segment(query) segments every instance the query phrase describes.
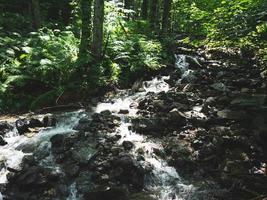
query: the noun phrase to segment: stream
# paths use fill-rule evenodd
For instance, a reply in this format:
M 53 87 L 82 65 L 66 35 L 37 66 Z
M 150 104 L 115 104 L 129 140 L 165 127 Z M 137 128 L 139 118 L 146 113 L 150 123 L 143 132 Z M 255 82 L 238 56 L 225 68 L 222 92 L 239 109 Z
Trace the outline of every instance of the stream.
M 153 191 L 156 195 L 158 199 L 165 200 L 175 199 L 179 200 L 188 199 L 192 199 L 191 195 L 192 195 L 195 189 L 193 185 L 187 185 L 183 183 L 180 177 L 174 168 L 169 166 L 164 160 L 160 158 L 154 153 L 153 149 L 158 149 L 163 150 L 162 146 L 159 140 L 155 139 L 150 139 L 142 135 L 130 130 L 131 123 L 129 118 L 133 118 L 137 116 L 137 109 L 133 105 L 141 99 L 145 97 L 149 92 L 156 94 L 162 92 L 167 92 L 169 89 L 169 85 L 164 81 L 169 79 L 168 75 L 161 77 L 157 77 L 150 81 L 144 82 L 142 88 L 144 91 L 129 95 L 119 95 L 120 96 L 112 100 L 112 103 L 100 103 L 96 108 L 96 112 L 101 113 L 102 111 L 109 110 L 113 113 L 117 114 L 121 119 L 121 124 L 114 133 L 114 135 L 119 134 L 122 136 L 118 143 L 121 144 L 125 141 L 130 141 L 134 143 L 134 147 L 132 150 L 132 154 L 136 156 L 138 155 L 138 149 L 143 149 L 145 153 L 144 157 L 145 157 L 146 164 L 153 166 L 153 173 L 145 177 L 145 185 L 148 190 Z M 130 112 L 127 114 L 119 114 L 121 110 L 127 110 Z M 122 93 L 126 93 L 123 90 Z
M 117 135 L 121 136 L 117 142 L 120 146 L 126 141 L 133 143 L 133 147 L 129 153 L 135 157 L 138 157 L 138 152 L 142 149 L 144 153 L 144 159 L 138 162 L 143 166 L 149 166 L 153 169 L 151 173 L 145 174 L 144 189 L 150 193 L 152 197 L 161 200 L 184 200 L 213 199 L 212 196 L 203 197 L 203 191 L 200 193 L 197 187 L 180 177 L 175 168 L 168 165 L 167 161 L 155 154 L 154 148 L 163 151 L 163 147 L 160 139 L 151 137 L 137 133 L 131 129 L 132 124 L 131 119 L 139 115 L 137 106 L 140 99 L 145 99 L 147 94 L 157 94 L 163 92 L 168 92 L 170 88 L 166 81 L 171 77 L 167 76 L 158 76 L 149 81 L 144 81 L 136 93 L 129 90 L 124 90 L 120 91 L 113 97 L 97 104 L 93 109 L 93 113 L 88 113 L 84 110 L 57 114 L 56 118 L 60 119 L 55 127 L 50 127 L 42 129 L 37 133 L 30 137 L 24 135 L 20 135 L 15 128 L 11 131 L 5 134 L 4 139 L 8 144 L 4 146 L 0 146 L 0 159 L 1 163 L 0 180 L 0 185 L 4 185 L 8 182 L 7 177 L 10 169 L 19 170 L 24 156 L 32 154 L 32 148 L 37 155 L 39 151 L 47 155 L 38 161 L 40 166 L 48 167 L 53 169 L 59 173 L 63 173 L 59 165 L 55 163 L 51 150 L 50 138 L 55 135 L 62 134 L 75 134 L 76 132 L 73 128 L 77 125 L 80 119 L 91 116 L 94 113 L 99 113 L 108 110 L 114 115 L 118 116 L 121 122 L 114 132 L 109 134 L 116 136 Z M 184 55 L 176 55 L 176 68 L 180 69 L 183 74 L 182 77 L 186 76 L 191 73 L 188 68 L 188 64 Z M 82 200 L 77 189 L 77 183 L 75 181 L 68 183 L 68 196 L 65 200 Z M 0 194 L 0 200 L 5 199 L 1 193 Z M 36 117 L 42 119 L 45 116 L 41 115 Z M 201 198 L 197 196 L 202 193 Z

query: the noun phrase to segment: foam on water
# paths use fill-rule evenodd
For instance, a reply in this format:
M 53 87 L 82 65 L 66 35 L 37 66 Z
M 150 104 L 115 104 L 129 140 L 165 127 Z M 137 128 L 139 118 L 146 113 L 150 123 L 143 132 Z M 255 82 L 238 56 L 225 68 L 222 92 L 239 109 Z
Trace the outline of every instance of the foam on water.
M 66 200 L 78 200 L 81 198 L 78 197 L 78 193 L 75 181 L 74 183 L 71 184 L 69 188 L 70 193 Z
M 144 92 L 138 92 L 134 94 L 125 96 L 121 96 L 117 98 L 112 99 L 112 103 L 101 103 L 97 105 L 96 110 L 98 113 L 105 110 L 108 110 L 121 117 L 121 124 L 113 134 L 119 134 L 123 137 L 117 142 L 120 144 L 124 141 L 130 141 L 134 143 L 134 147 L 131 153 L 136 156 L 138 155 L 137 151 L 141 148 L 145 152 L 144 154 L 145 160 L 143 164 L 147 164 L 153 167 L 152 173 L 146 176 L 146 183 L 145 187 L 150 191 L 154 193 L 157 198 L 161 200 L 170 200 L 174 199 L 183 200 L 188 199 L 188 197 L 194 193 L 195 187 L 192 185 L 187 185 L 183 183 L 175 168 L 168 166 L 167 162 L 154 154 L 154 149 L 164 149 L 159 141 L 153 141 L 145 136 L 136 133 L 130 130 L 131 123 L 128 121 L 126 116 L 137 116 L 137 109 L 131 107 L 132 103 L 137 104 L 138 99 L 145 98 L 148 92 L 153 93 L 167 92 L 169 89 L 169 85 L 164 81 L 170 78 L 164 75 L 163 77 L 157 77 L 150 81 L 144 82 L 143 86 Z M 121 109 L 127 109 L 130 113 L 125 115 L 118 114 Z M 186 67 L 186 64 L 182 57 L 179 63 L 185 65 L 182 67 Z
M 131 94 L 127 91 L 122 91 L 119 96 L 113 98 L 111 102 L 100 103 L 95 107 L 95 112 L 99 113 L 105 110 L 109 110 L 115 114 L 121 117 L 121 123 L 120 125 L 113 134 L 119 134 L 123 137 L 118 141 L 120 145 L 125 141 L 130 141 L 134 143 L 134 147 L 132 150 L 132 155 L 137 156 L 139 148 L 143 149 L 145 161 L 141 161 L 141 164 L 152 166 L 152 172 L 145 177 L 145 186 L 148 191 L 152 192 L 157 199 L 162 200 L 189 200 L 198 199 L 195 194 L 197 188 L 190 184 L 185 184 L 177 172 L 176 169 L 168 165 L 167 161 L 161 158 L 154 153 L 154 149 L 163 150 L 162 143 L 158 140 L 149 138 L 146 136 L 138 134 L 130 130 L 131 123 L 129 119 L 138 115 L 137 102 L 141 99 L 145 98 L 148 93 L 153 93 L 168 92 L 170 88 L 168 84 L 165 82 L 170 76 L 162 76 L 143 83 L 143 88 L 138 92 Z M 79 111 L 77 112 L 69 113 L 62 115 L 60 120 L 56 127 L 43 130 L 31 138 L 19 135 L 15 130 L 7 134 L 5 140 L 9 143 L 5 146 L 0 147 L 0 161 L 4 162 L 5 167 L 0 172 L 0 183 L 7 183 L 6 175 L 8 174 L 7 167 L 13 168 L 15 169 L 19 167 L 23 158 L 26 154 L 21 151 L 24 145 L 36 145 L 42 151 L 50 153 L 47 157 L 40 162 L 41 165 L 53 167 L 53 168 L 58 171 L 62 170 L 54 162 L 53 156 L 50 151 L 51 146 L 49 139 L 56 134 L 68 134 L 74 132 L 73 128 L 78 122 L 80 118 L 84 116 L 83 111 Z M 186 61 L 186 55 L 176 55 L 176 67 L 181 70 L 182 74 L 188 73 L 189 65 Z M 69 195 L 66 200 L 80 200 L 75 182 L 69 185 Z M 129 114 L 121 114 L 120 110 L 128 110 Z M 0 194 L 0 200 L 3 199 L 1 192 Z M 200 110 L 195 107 L 196 112 Z
M 47 141 L 55 134 L 68 134 L 74 132 L 73 128 L 77 123 L 82 116 L 85 116 L 81 113 L 85 112 L 82 110 L 78 110 L 80 111 L 70 112 L 60 115 L 59 119 L 60 119 L 56 127 L 44 129 L 30 138 L 23 135 L 19 135 L 15 129 L 6 134 L 4 138 L 8 144 L 4 146 L 0 146 L 0 160 L 3 166 L 0 172 L 0 184 L 7 184 L 7 174 L 10 172 L 6 169 L 9 168 L 19 170 L 22 160 L 25 155 L 29 155 L 31 153 L 23 153 L 22 150 L 26 147 L 31 146 L 38 147 L 42 142 Z

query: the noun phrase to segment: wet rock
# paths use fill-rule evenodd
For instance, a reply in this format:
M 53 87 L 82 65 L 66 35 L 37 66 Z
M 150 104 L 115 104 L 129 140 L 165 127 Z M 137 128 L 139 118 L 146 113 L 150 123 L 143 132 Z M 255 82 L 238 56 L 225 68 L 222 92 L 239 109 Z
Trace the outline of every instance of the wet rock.
M 92 158 L 94 157 L 97 152 L 94 148 L 89 145 L 91 144 L 87 144 L 87 145 L 80 146 L 76 147 L 71 150 L 72 154 L 72 156 L 73 160 L 74 160 L 79 163 L 83 164 L 87 164 L 91 159 Z
M 228 88 L 224 83 L 220 82 L 219 83 L 215 83 L 210 86 L 212 88 L 216 90 L 222 92 L 226 92 L 230 90 Z
M 34 144 L 34 147 L 29 147 L 25 149 L 25 147 L 22 148 L 23 152 L 31 153 L 34 152 L 34 156 L 39 160 L 44 159 L 49 156 L 51 152 L 50 153 L 50 149 L 51 145 L 49 141 L 44 141 L 40 143 L 38 147 L 37 148 Z
M 100 114 L 104 116 L 108 116 L 112 115 L 111 111 L 107 110 L 103 111 L 100 113 Z
M 131 89 L 132 92 L 138 92 L 141 88 L 142 90 L 143 79 L 142 78 L 137 80 L 136 80 L 133 85 Z
M 107 187 L 101 186 L 103 187 L 97 187 L 92 189 L 84 195 L 84 199 L 87 200 L 128 200 L 128 193 L 126 188 L 120 187 Z
M 138 155 L 136 158 L 137 161 L 145 161 L 145 157 L 141 155 Z
M 77 190 L 79 194 L 85 194 L 91 191 L 91 188 L 95 187 L 94 186 L 94 184 L 91 177 L 92 177 L 93 172 L 92 172 L 88 170 L 84 171 L 81 171 L 75 179 L 76 180 L 76 184 Z
M 64 162 L 63 166 L 62 167 L 62 168 L 66 174 L 70 177 L 74 177 L 78 175 L 80 169 L 79 165 L 75 162 Z
M 167 106 L 165 104 L 164 100 L 155 100 L 150 104 L 155 108 L 152 110 L 156 109 L 158 111 L 166 111 L 167 110 Z
M 198 79 L 196 75 L 196 72 L 192 70 L 189 70 L 185 72 L 182 77 L 182 81 L 180 82 L 185 83 L 195 83 L 197 80 Z
M 139 118 L 132 119 L 132 128 L 137 132 L 142 134 L 149 135 L 162 136 L 167 134 L 172 130 L 182 127 L 186 122 L 186 119 L 179 113 L 177 113 L 173 111 L 172 115 L 172 119 L 169 115 L 166 115 L 166 117 L 161 117 L 141 118 L 143 117 Z
M 39 183 L 43 183 L 46 181 L 44 180 L 40 177 L 39 178 L 39 174 L 41 174 L 41 169 L 37 167 L 31 167 L 30 170 L 28 170 L 20 175 L 16 181 L 18 182 L 21 187 L 25 187 L 26 188 L 32 185 Z M 28 189 L 30 189 L 29 187 Z
M 180 111 L 184 111 L 189 109 L 189 106 L 185 104 L 177 102 L 173 102 L 169 108 L 170 112 L 172 109 L 176 109 Z
M 112 170 L 110 174 L 112 179 L 113 178 L 121 183 L 128 185 L 132 185 L 134 189 L 138 190 L 142 190 L 144 186 L 144 177 L 145 173 L 144 170 L 131 155 L 125 154 L 126 155 L 121 155 L 112 162 Z
M 153 153 L 158 156 L 162 158 L 166 158 L 164 157 L 166 156 L 164 150 L 157 148 L 153 148 Z
M 130 141 L 123 141 L 122 146 L 123 146 L 125 150 L 131 150 L 134 146 L 134 144 Z
M 196 169 L 197 163 L 193 161 L 192 154 L 193 150 L 192 149 L 190 146 L 190 145 L 175 137 L 171 137 L 173 138 L 168 138 L 164 145 L 165 151 L 167 156 L 169 156 L 169 163 L 177 169 L 182 172 L 186 173 L 190 173 L 194 171 Z
M 182 90 L 184 92 L 192 92 L 194 89 L 194 85 L 189 83 L 190 84 L 186 84 Z
M 25 119 L 20 119 L 16 121 L 15 124 L 19 134 L 22 135 L 26 133 L 27 132 L 29 132 L 29 128 L 28 124 L 29 125 L 27 120 Z
M 232 82 L 233 86 L 238 87 L 250 87 L 252 82 L 251 81 L 250 79 L 246 78 L 239 78 L 241 79 L 233 80 Z
M 0 134 L 0 146 L 4 146 L 4 145 L 8 144 Z
M 247 113 L 244 111 L 233 111 L 229 110 L 225 109 L 227 110 L 222 110 L 217 112 L 218 117 L 222 119 L 235 120 L 243 120 L 248 118 Z
M 119 147 L 112 147 L 111 150 L 112 155 L 115 156 L 119 155 L 122 151 L 123 153 L 123 148 Z
M 0 135 L 2 135 L 2 136 L 13 129 L 13 127 L 7 122 L 0 122 Z
M 32 118 L 28 119 L 24 118 L 26 119 L 18 119 L 15 123 L 17 129 L 19 134 L 22 135 L 26 133 L 30 132 L 30 128 L 44 127 L 44 123 L 43 123 L 38 119 Z
M 59 180 L 60 178 L 60 174 L 57 174 L 53 172 L 53 171 L 49 169 L 45 169 L 37 166 L 33 166 L 23 171 L 22 171 L 16 180 L 16 184 L 20 185 L 19 186 L 28 190 L 32 190 L 31 186 L 40 185 L 44 185 L 49 184 L 49 180 L 53 181 L 54 180 Z
M 119 114 L 129 114 L 129 110 L 125 109 L 121 109 L 119 112 Z
M 170 119 L 176 121 L 176 122 L 184 124 L 185 122 L 185 117 L 183 113 L 181 112 L 176 108 L 172 109 L 169 113 L 169 115 Z
M 44 115 L 43 121 L 42 119 L 44 126 L 45 127 L 51 127 L 56 126 L 57 122 L 57 119 L 51 115 L 46 115 L 45 117 Z
M 80 119 L 78 123 L 74 128 L 74 130 L 85 131 L 89 131 L 91 126 L 90 127 L 92 120 L 86 117 L 81 119 Z
M 186 61 L 189 65 L 190 69 L 195 69 L 203 67 L 202 66 L 200 63 L 200 59 L 199 61 L 198 58 L 192 56 L 188 56 L 187 54 L 186 59 Z
M 165 81 L 167 82 L 167 83 L 173 86 L 176 85 L 177 81 L 181 78 L 182 74 L 181 70 L 176 70 L 170 74 L 170 79 Z
M 230 128 L 229 127 L 221 126 L 216 126 L 212 127 L 209 131 L 209 134 L 217 136 L 230 136 L 231 134 Z
M 168 125 L 167 124 L 165 120 L 158 118 L 137 118 L 132 120 L 133 125 L 133 129 L 139 133 L 144 134 L 148 134 L 157 135 L 162 134 L 163 130 L 164 132 L 164 127 Z
M 138 103 L 137 102 L 133 102 L 129 105 L 131 109 L 137 109 L 138 107 Z
M 195 140 L 192 142 L 192 146 L 196 149 L 201 148 L 199 147 L 203 146 L 203 141 L 199 140 Z
M 43 168 L 39 166 L 30 166 L 32 167 L 25 168 L 15 176 L 10 179 L 8 184 L 9 184 L 8 190 L 5 192 L 8 199 L 34 200 L 35 199 L 66 199 L 63 194 L 66 192 L 66 188 L 63 187 L 63 181 L 65 181 L 62 174 L 53 169 Z M 59 190 L 63 189 L 63 191 Z
M 51 149 L 53 153 L 63 153 L 64 151 L 64 142 L 65 136 L 61 134 L 57 134 L 57 135 L 52 136 L 50 140 L 51 144 Z
M 205 101 L 205 105 L 207 105 L 211 106 L 215 105 L 215 104 L 217 100 L 217 98 L 215 97 L 208 97 Z
M 204 122 L 208 121 L 208 117 L 202 112 L 201 112 L 194 110 L 190 110 L 192 111 L 188 111 L 183 113 L 186 119 L 188 119 L 192 121 L 197 122 L 201 124 L 206 123 Z
M 156 123 L 157 119 L 139 118 L 136 119 L 133 119 L 132 122 L 133 123 L 132 126 L 133 130 L 137 131 L 138 133 L 147 134 L 157 134 L 155 133 L 161 129 L 163 128 L 158 128 L 158 124 L 157 121 Z
M 28 123 L 28 127 L 30 128 L 43 127 L 44 127 L 44 125 L 39 119 L 31 118 Z
M 265 102 L 267 98 L 266 99 L 266 95 L 248 95 L 250 96 L 246 96 L 238 97 L 232 100 L 230 104 L 234 106 L 243 107 L 251 107 L 258 108 L 264 105 Z

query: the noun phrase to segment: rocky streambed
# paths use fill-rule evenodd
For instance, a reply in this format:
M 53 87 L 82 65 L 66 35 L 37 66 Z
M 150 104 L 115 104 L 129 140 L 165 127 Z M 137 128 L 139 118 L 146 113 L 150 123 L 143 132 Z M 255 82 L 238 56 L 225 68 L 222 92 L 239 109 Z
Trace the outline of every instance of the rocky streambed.
M 0 174 L 1 194 L 0 199 L 21 200 L 51 199 L 60 200 L 104 200 L 108 199 L 121 200 L 157 200 L 243 199 L 265 199 L 267 190 L 266 163 L 267 125 L 266 108 L 266 79 L 256 65 L 256 61 L 235 59 L 231 52 L 198 51 L 196 55 L 189 55 L 186 49 L 180 48 L 176 55 L 176 65 L 161 72 L 161 74 L 149 81 L 138 81 L 132 89 L 118 91 L 91 105 L 89 109 L 49 115 L 29 116 L 10 122 L 0 122 Z

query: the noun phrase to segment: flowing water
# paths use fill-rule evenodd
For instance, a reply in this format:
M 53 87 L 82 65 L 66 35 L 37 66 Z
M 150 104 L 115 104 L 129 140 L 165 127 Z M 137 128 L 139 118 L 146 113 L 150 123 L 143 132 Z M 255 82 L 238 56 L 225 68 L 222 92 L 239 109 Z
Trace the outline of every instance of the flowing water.
M 23 153 L 29 149 L 34 149 L 36 153 L 38 150 L 41 154 L 45 154 L 45 152 L 48 152 L 48 156 L 40 161 L 40 165 L 44 165 L 45 166 L 50 167 L 56 170 L 60 170 L 55 164 L 52 157 L 50 150 L 51 145 L 49 141 L 52 136 L 58 134 L 69 134 L 75 132 L 73 128 L 78 122 L 80 118 L 85 116 L 84 110 L 79 110 L 79 111 L 63 113 L 59 114 L 56 118 L 60 120 L 57 123 L 56 127 L 52 127 L 43 129 L 38 133 L 31 137 L 28 137 L 24 135 L 20 135 L 15 128 L 11 131 L 7 133 L 4 137 L 5 140 L 8 144 L 4 146 L 0 146 L 0 160 L 2 167 L 0 174 L 0 186 L 7 183 L 8 168 L 19 170 L 21 169 L 21 165 L 23 157 L 33 153 Z M 0 192 L 0 200 L 3 198 Z M 44 116 L 38 116 L 40 119 Z
M 176 169 L 168 165 L 166 161 L 161 158 L 154 153 L 154 149 L 164 150 L 163 149 L 160 139 L 152 139 L 140 134 L 134 132 L 130 130 L 131 122 L 130 117 L 138 117 L 137 110 L 138 101 L 144 98 L 149 93 L 155 93 L 166 92 L 170 89 L 168 84 L 164 82 L 170 78 L 167 76 L 161 76 L 155 78 L 150 81 L 145 81 L 140 91 L 132 94 L 129 90 L 123 90 L 115 97 L 103 103 L 99 103 L 95 108 L 95 112 L 99 113 L 105 110 L 109 110 L 114 114 L 120 116 L 121 120 L 121 124 L 113 134 L 119 134 L 123 137 L 118 141 L 121 145 L 125 141 L 130 141 L 134 143 L 134 147 L 131 153 L 136 157 L 138 149 L 143 149 L 145 153 L 144 157 L 146 161 L 141 161 L 144 166 L 148 164 L 153 167 L 152 173 L 145 176 L 145 186 L 147 190 L 151 192 L 154 196 L 160 200 L 190 200 L 197 199 L 196 192 L 197 188 L 190 184 L 185 184 L 184 182 L 177 172 Z M 28 146 L 33 145 L 37 148 L 50 152 L 50 144 L 49 139 L 56 134 L 66 134 L 74 132 L 73 128 L 78 122 L 80 118 L 86 115 L 82 109 L 81 111 L 67 113 L 57 118 L 61 119 L 56 127 L 42 130 L 37 134 L 31 138 L 19 135 L 15 129 L 6 135 L 5 139 L 9 144 L 0 147 L 0 161 L 4 162 L 4 166 L 0 172 L 0 184 L 5 184 L 7 180 L 6 176 L 8 172 L 7 168 L 19 169 L 23 157 L 28 154 L 21 151 Z M 176 58 L 176 67 L 180 69 L 183 74 L 189 73 L 189 65 L 186 61 L 186 57 L 183 55 L 178 55 Z M 69 195 L 66 200 L 79 200 L 76 187 L 76 183 L 72 183 L 69 187 Z M 40 162 L 40 164 L 48 167 L 59 168 L 53 161 L 53 157 L 50 153 L 47 157 Z M 129 114 L 120 114 L 120 110 L 128 110 Z M 2 199 L 2 194 L 0 192 L 0 200 Z
M 130 141 L 134 143 L 134 148 L 131 153 L 136 156 L 138 155 L 137 151 L 142 148 L 144 153 L 145 152 L 143 164 L 148 164 L 153 167 L 152 174 L 147 175 L 145 182 L 145 187 L 155 195 L 158 199 L 163 200 L 170 200 L 175 199 L 179 200 L 190 199 L 194 199 L 190 196 L 194 193 L 195 187 L 191 185 L 184 184 L 180 177 L 176 171 L 175 168 L 168 166 L 167 162 L 156 155 L 153 151 L 153 149 L 158 149 L 162 150 L 163 148 L 160 141 L 155 139 L 153 140 L 149 139 L 145 136 L 134 132 L 129 129 L 131 123 L 128 119 L 131 117 L 137 117 L 137 110 L 135 106 L 134 107 L 131 105 L 137 104 L 138 100 L 143 99 L 149 92 L 154 93 L 167 92 L 169 89 L 169 85 L 164 81 L 170 78 L 167 76 L 162 77 L 157 77 L 150 81 L 144 82 L 143 87 L 144 91 L 140 92 L 130 95 L 124 92 L 121 93 L 125 95 L 113 98 L 111 103 L 100 103 L 96 108 L 96 112 L 100 112 L 105 110 L 109 110 L 115 114 L 121 117 L 121 124 L 113 134 L 119 134 L 122 136 L 118 143 L 122 144 L 124 140 L 125 141 Z M 129 111 L 129 114 L 118 114 L 121 109 Z

